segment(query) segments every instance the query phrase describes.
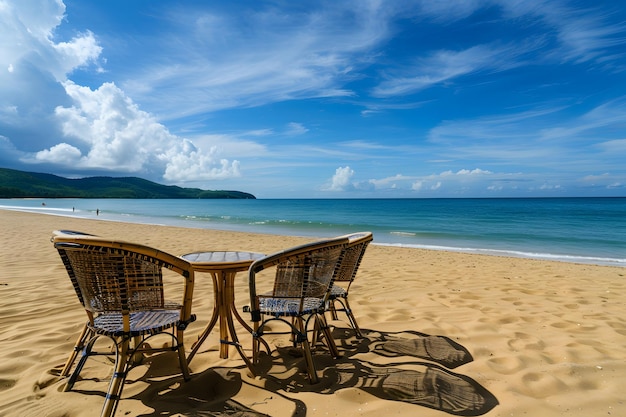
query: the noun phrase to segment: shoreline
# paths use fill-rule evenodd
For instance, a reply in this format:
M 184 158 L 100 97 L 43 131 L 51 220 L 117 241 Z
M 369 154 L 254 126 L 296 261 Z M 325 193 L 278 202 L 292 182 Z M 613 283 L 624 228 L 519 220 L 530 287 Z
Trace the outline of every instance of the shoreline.
M 418 414 L 427 417 L 452 415 L 434 408 L 418 393 L 409 394 L 363 385 L 377 375 L 412 375 L 419 379 L 434 372 L 472 383 L 494 396 L 498 403 L 481 415 L 492 417 L 527 415 L 584 417 L 604 415 L 626 415 L 626 402 L 623 398 L 623 377 L 626 373 L 626 305 L 626 270 L 615 267 L 373 245 L 369 246 L 350 294 L 352 308 L 366 337 L 360 341 L 352 337 L 344 320 L 332 321 L 343 356 L 333 360 L 322 350 L 315 355 L 321 382 L 312 387 L 296 369 L 303 359 L 289 355 L 290 341 L 271 340 L 284 348 L 274 351 L 272 364 L 261 377 L 252 378 L 233 348 L 229 359 L 219 359 L 219 332 L 212 333 L 191 363 L 192 380 L 184 383 L 175 362 L 159 355 L 131 371 L 116 415 L 132 417 L 151 415 L 232 415 L 237 409 L 257 416 L 294 417 L 356 414 L 367 416 Z M 246 250 L 268 253 L 307 242 L 309 238 L 163 226 L 81 219 L 2 210 L 0 224 L 5 237 L 0 244 L 0 332 L 0 354 L 5 359 L 0 366 L 0 414 L 9 417 L 46 415 L 52 417 L 88 417 L 100 410 L 112 367 L 105 361 L 88 362 L 88 376 L 70 392 L 64 392 L 58 374 L 86 318 L 59 257 L 49 241 L 53 230 L 70 229 L 145 244 L 176 255 L 201 250 Z M 448 338 L 468 351 L 470 358 L 458 367 L 444 366 L 433 357 L 414 356 L 415 347 L 388 356 L 378 354 L 386 339 L 412 341 L 424 334 L 440 342 Z M 185 343 L 188 347 L 210 318 L 213 301 L 211 278 L 197 273 L 192 311 L 199 317 L 186 332 Z M 236 277 L 235 293 L 238 312 L 249 302 L 245 273 Z M 238 329 L 243 348 L 250 349 L 251 338 Z
M 592 256 L 588 256 L 565 254 L 541 253 L 518 250 L 462 247 L 404 243 L 376 242 L 376 235 L 372 245 L 450 252 L 503 257 L 511 257 L 523 259 L 531 259 L 562 262 L 606 266 L 626 267 L 626 259 Z M 168 227 L 178 227 L 191 229 L 210 230 L 230 232 L 259 234 L 273 236 L 287 236 L 306 239 L 315 238 L 332 237 L 295 234 L 284 234 L 279 231 L 250 231 L 241 226 L 223 227 L 203 227 L 202 223 L 195 224 L 172 224 L 144 221 L 117 219 L 107 219 L 103 217 L 81 216 L 64 208 L 36 207 L 18 207 L 0 206 L 0 211 L 4 210 L 72 218 L 73 219 L 94 220 Z M 392 231 L 391 235 L 398 234 Z

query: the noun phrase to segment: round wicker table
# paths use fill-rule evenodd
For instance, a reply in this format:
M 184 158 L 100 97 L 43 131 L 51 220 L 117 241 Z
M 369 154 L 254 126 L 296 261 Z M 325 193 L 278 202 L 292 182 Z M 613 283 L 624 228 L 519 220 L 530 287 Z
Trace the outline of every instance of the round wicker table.
M 208 251 L 204 252 L 195 252 L 180 256 L 191 263 L 195 272 L 210 273 L 213 280 L 215 300 L 212 317 L 207 326 L 199 336 L 197 341 L 193 345 L 187 360 L 191 361 L 216 324 L 219 318 L 220 334 L 220 358 L 228 358 L 230 345 L 234 345 L 245 363 L 249 362 L 238 340 L 233 319 L 233 315 L 245 329 L 252 333 L 252 329 L 238 313 L 235 306 L 234 287 L 234 279 L 238 272 L 247 270 L 254 261 L 265 256 L 264 254 L 244 251 Z

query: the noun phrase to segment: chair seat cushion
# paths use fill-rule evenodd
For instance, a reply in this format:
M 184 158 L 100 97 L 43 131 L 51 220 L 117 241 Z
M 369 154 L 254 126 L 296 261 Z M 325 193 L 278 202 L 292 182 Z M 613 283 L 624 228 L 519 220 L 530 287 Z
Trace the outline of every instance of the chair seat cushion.
M 259 297 L 260 312 L 263 314 L 278 316 L 296 316 L 304 314 L 310 314 L 322 311 L 323 309 L 323 299 L 311 297 L 304 298 L 302 308 L 300 307 L 301 299 L 299 298 L 273 298 Z
M 342 287 L 335 285 L 334 284 L 331 288 L 330 297 L 331 299 L 340 298 L 346 298 L 347 296 L 347 291 Z
M 152 310 L 150 311 L 144 311 L 132 312 L 130 315 L 130 332 L 132 336 L 136 336 L 153 332 L 155 333 L 174 326 L 178 325 L 180 318 L 180 310 Z M 110 336 L 119 336 L 123 334 L 122 313 L 104 313 L 95 318 L 94 323 L 94 329 L 97 333 Z

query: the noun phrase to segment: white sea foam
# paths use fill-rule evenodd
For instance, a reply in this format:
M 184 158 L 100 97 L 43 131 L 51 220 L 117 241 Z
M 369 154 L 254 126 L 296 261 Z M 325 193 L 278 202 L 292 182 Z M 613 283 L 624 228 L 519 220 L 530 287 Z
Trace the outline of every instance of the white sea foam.
M 468 253 L 473 253 L 500 256 L 505 256 L 535 259 L 541 259 L 568 262 L 577 263 L 595 264 L 611 266 L 626 266 L 626 259 L 585 256 L 567 255 L 546 253 L 528 252 L 512 250 L 503 250 L 478 248 L 443 246 L 436 245 L 414 244 L 391 243 L 372 243 L 381 246 L 404 247 L 411 248 Z

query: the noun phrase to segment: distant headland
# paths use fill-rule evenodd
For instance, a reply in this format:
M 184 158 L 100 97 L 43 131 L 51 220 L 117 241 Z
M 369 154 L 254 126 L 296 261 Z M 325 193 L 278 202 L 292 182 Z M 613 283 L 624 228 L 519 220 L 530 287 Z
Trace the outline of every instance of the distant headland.
M 196 188 L 186 188 L 175 186 L 167 186 L 136 177 L 112 177 L 104 176 L 70 179 L 50 174 L 42 173 L 28 172 L 4 168 L 0 168 L 0 198 L 117 198 L 142 199 L 256 199 L 254 195 L 240 191 L 220 190 L 204 190 Z

